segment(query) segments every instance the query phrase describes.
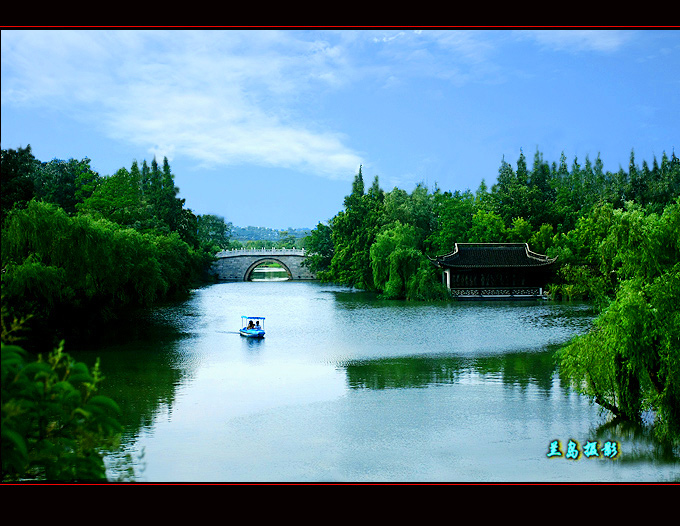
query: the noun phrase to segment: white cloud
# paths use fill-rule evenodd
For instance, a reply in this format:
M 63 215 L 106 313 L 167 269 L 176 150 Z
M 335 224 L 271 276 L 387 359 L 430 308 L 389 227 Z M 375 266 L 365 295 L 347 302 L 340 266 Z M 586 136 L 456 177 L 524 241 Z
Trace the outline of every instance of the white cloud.
M 352 177 L 361 161 L 339 132 L 321 128 L 299 116 L 305 112 L 297 105 L 299 97 L 313 88 L 340 85 L 345 64 L 342 50 L 318 39 L 303 40 L 295 33 L 236 31 L 81 31 L 11 31 L 2 33 L 2 103 L 49 107 L 96 122 L 111 137 L 168 157 L 189 156 L 198 163 L 211 165 L 248 163 L 302 169 L 325 177 Z
M 459 87 L 472 82 L 496 80 L 498 68 L 494 63 L 493 57 L 498 45 L 499 32 L 467 29 L 447 29 L 435 30 L 426 30 L 398 31 L 391 30 L 380 31 L 371 39 L 390 68 L 382 67 L 385 75 L 391 82 L 385 82 L 385 86 L 400 85 L 401 79 L 423 78 L 443 80 L 453 86 Z
M 608 52 L 616 51 L 629 41 L 632 35 L 631 31 L 615 30 L 608 29 L 602 30 L 568 29 L 563 30 L 549 29 L 547 30 L 530 30 L 518 32 L 524 36 L 531 38 L 540 44 L 550 49 L 561 51 L 572 51 L 576 52 L 585 51 Z

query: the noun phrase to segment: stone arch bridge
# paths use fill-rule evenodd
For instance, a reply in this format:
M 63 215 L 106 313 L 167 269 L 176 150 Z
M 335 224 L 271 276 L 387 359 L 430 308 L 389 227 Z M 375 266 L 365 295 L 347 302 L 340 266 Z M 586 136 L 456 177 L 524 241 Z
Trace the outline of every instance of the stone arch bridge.
M 289 279 L 298 280 L 312 280 L 316 278 L 308 268 L 302 265 L 305 255 L 305 250 L 297 249 L 234 249 L 218 252 L 216 255 L 217 261 L 213 263 L 213 271 L 219 280 L 232 281 L 249 281 L 255 268 L 264 263 L 273 262 L 280 264 L 288 274 Z

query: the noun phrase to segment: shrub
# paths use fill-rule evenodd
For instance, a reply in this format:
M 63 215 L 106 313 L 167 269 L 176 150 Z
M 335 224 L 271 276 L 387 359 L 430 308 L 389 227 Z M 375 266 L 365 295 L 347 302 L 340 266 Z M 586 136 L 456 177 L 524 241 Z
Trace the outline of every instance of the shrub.
M 77 362 L 64 352 L 63 343 L 45 358 L 41 355 L 37 360 L 30 361 L 28 353 L 19 346 L 2 344 L 2 482 L 30 480 L 69 481 L 101 481 L 106 479 L 103 452 L 105 448 L 116 444 L 122 427 L 118 420 L 119 408 L 112 399 L 97 394 L 97 386 L 102 380 L 98 362 L 90 371 L 84 363 Z

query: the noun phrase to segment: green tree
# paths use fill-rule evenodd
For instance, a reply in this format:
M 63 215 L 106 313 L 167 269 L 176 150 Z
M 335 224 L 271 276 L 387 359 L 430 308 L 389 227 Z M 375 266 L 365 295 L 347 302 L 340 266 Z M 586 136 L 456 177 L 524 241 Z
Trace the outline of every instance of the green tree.
M 420 248 L 418 239 L 419 233 L 418 228 L 413 225 L 403 224 L 399 221 L 395 221 L 389 225 L 383 228 L 376 238 L 370 250 L 374 284 L 377 290 L 381 291 L 381 297 L 388 299 L 399 299 L 427 301 L 447 299 L 448 294 L 441 280 L 439 272 L 425 256 Z
M 417 229 L 412 225 L 404 225 L 399 221 L 395 221 L 388 227 L 382 230 L 377 236 L 375 241 L 370 248 L 371 264 L 373 275 L 373 282 L 376 288 L 383 291 L 383 297 L 390 299 L 404 299 L 407 295 L 408 284 L 420 266 L 420 262 L 424 258 L 422 252 L 416 248 L 417 238 Z
M 530 201 L 528 208 L 530 212 L 531 225 L 535 230 L 539 225 L 546 224 L 555 224 L 555 209 L 554 205 L 555 195 L 554 187 L 552 177 L 552 172 L 548 163 L 544 161 L 542 154 L 537 150 L 535 154 L 529 182 L 529 192 L 527 197 Z
M 436 220 L 434 213 L 434 201 L 433 196 L 424 185 L 418 184 L 410 194 L 403 190 L 396 188 L 384 195 L 383 208 L 383 222 L 388 225 L 397 222 L 407 225 L 411 225 L 414 229 L 415 245 L 417 249 L 423 250 L 425 239 L 435 230 Z
M 226 223 L 223 217 L 211 214 L 197 215 L 197 233 L 198 241 L 203 244 L 215 247 L 215 251 L 230 248 L 231 223 Z
M 296 240 L 295 236 L 291 233 L 286 230 L 280 232 L 280 237 L 276 244 L 280 248 L 290 249 L 295 248 L 296 244 Z
M 561 351 L 561 371 L 577 388 L 617 416 L 631 421 L 640 422 L 645 411 L 651 411 L 656 419 L 656 429 L 660 437 L 680 443 L 680 343 L 680 197 L 675 203 L 668 205 L 661 216 L 643 213 L 640 207 L 613 211 L 607 232 L 599 243 L 590 249 L 600 262 L 600 272 L 617 275 L 617 284 L 612 302 L 605 306 L 596 323 L 596 329 L 577 339 Z
M 602 200 L 601 191 L 598 187 L 597 181 L 602 179 L 602 163 L 598 155 L 598 157 L 594 166 L 587 155 L 582 172 L 583 206 L 582 212 L 587 212 L 600 201 Z
M 147 191 L 145 194 L 154 211 L 158 210 L 162 189 L 162 178 L 160 169 L 156 158 L 154 157 L 152 160 L 147 176 Z
M 554 245 L 546 252 L 551 256 L 558 256 L 559 267 L 558 272 L 559 284 L 553 288 L 555 293 L 571 299 L 580 298 L 593 300 L 599 305 L 607 303 L 614 292 L 617 284 L 617 276 L 609 262 L 601 257 L 599 249 L 616 221 L 615 207 L 608 203 L 604 203 L 593 208 L 589 213 L 578 219 L 574 228 L 567 232 L 554 236 Z
M 121 168 L 111 176 L 102 178 L 94 191 L 77 207 L 79 211 L 112 221 L 123 226 L 134 227 L 139 230 L 146 231 L 154 227 L 150 211 L 143 198 L 139 182 L 139 177 L 133 163 L 133 171 Z
M 521 149 L 517 165 L 517 172 L 513 170 L 510 164 L 503 160 L 500 167 L 497 182 L 492 188 L 493 210 L 497 215 L 501 217 L 505 225 L 509 227 L 514 217 L 523 217 L 531 224 L 541 219 L 541 213 L 534 208 L 544 206 L 545 199 L 541 194 L 540 188 L 536 186 L 530 186 L 530 175 L 527 168 L 526 159 Z
M 180 228 L 182 223 L 181 218 L 185 200 L 178 198 L 179 189 L 175 186 L 174 179 L 174 175 L 171 170 L 167 157 L 163 159 L 162 170 L 160 174 L 160 185 L 158 188 L 155 203 L 156 208 L 155 213 L 159 220 L 168 226 L 169 231 L 182 233 Z
M 680 194 L 680 159 L 673 153 L 670 159 L 664 152 L 660 166 L 658 168 L 658 180 L 655 203 L 657 209 L 652 211 L 658 210 L 659 205 L 664 205 L 670 202 Z
M 469 242 L 482 243 L 496 243 L 505 241 L 507 235 L 505 225 L 503 220 L 500 216 L 493 212 L 488 212 L 483 210 L 479 210 L 473 215 L 468 238 Z
M 513 219 L 511 228 L 506 231 L 507 240 L 510 242 L 521 243 L 527 243 L 531 240 L 532 232 L 531 224 L 526 219 L 519 217 Z
M 529 243 L 532 251 L 542 254 L 546 254 L 548 250 L 552 247 L 553 241 L 553 227 L 549 224 L 543 224 L 537 231 L 532 234 Z
M 12 211 L 5 222 L 2 234 L 2 290 L 8 304 L 19 316 L 33 313 L 32 328 L 35 332 L 44 331 L 44 338 L 51 338 L 65 330 L 93 330 L 98 322 L 115 317 L 122 311 L 151 304 L 156 300 L 185 292 L 208 261 L 204 253 L 195 251 L 175 233 L 160 235 L 140 232 L 132 228 L 124 228 L 105 219 L 95 219 L 88 215 L 68 216 L 63 209 L 47 203 L 31 201 L 25 209 Z M 73 324 L 76 318 L 82 323 Z
M 63 343 L 46 357 L 40 356 L 33 362 L 21 347 L 2 344 L 2 482 L 32 480 L 70 482 L 106 481 L 106 471 L 103 458 L 104 449 L 115 445 L 122 429 L 118 420 L 120 411 L 114 400 L 96 393 L 102 378 L 98 361 L 91 370 L 83 363 L 77 362 L 64 352 Z
M 475 193 L 474 197 L 475 205 L 477 209 L 482 209 L 486 211 L 492 211 L 494 206 L 492 193 L 490 193 L 487 185 L 484 179 L 482 179 L 478 188 Z M 469 193 L 469 189 L 465 191 Z
M 437 225 L 428 238 L 427 245 L 432 255 L 439 255 L 451 252 L 455 244 L 469 241 L 469 232 L 472 226 L 473 217 L 478 209 L 478 200 L 468 189 L 465 192 L 435 192 L 433 199 L 433 213 Z M 491 211 L 483 207 L 487 211 Z
M 377 176 L 368 193 L 365 193 L 361 166 L 352 184 L 352 193 L 345 198 L 344 202 L 345 208 L 330 220 L 334 250 L 328 275 L 331 281 L 368 290 L 374 289 L 370 258 L 370 248 L 382 225 L 383 203 L 384 197 L 379 188 Z
M 2 149 L 0 153 L 0 174 L 1 178 L 0 209 L 0 222 L 3 222 L 7 214 L 14 206 L 23 207 L 35 196 L 34 181 L 34 172 L 40 163 L 33 156 L 30 145 L 25 148 L 12 149 L 6 150 Z
M 145 158 L 142 163 L 142 166 L 140 172 L 140 177 L 141 183 L 142 193 L 148 201 L 148 199 L 151 193 L 151 180 L 152 180 L 150 168 Z M 135 160 L 133 164 L 138 163 Z
M 72 215 L 76 212 L 76 205 L 92 194 L 100 176 L 90 168 L 90 159 L 79 160 L 71 159 L 65 161 L 56 159 L 39 165 L 33 176 L 37 198 L 50 203 L 58 205 L 68 213 Z
M 319 222 L 316 227 L 311 232 L 306 241 L 306 256 L 303 265 L 308 267 L 320 280 L 328 280 L 327 274 L 334 254 L 334 246 L 332 236 L 332 230 L 330 226 Z

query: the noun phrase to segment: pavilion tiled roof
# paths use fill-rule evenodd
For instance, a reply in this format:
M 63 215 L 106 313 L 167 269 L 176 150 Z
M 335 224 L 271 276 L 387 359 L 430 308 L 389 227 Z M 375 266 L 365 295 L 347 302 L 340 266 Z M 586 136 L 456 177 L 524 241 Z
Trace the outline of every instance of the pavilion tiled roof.
M 453 252 L 434 258 L 430 258 L 433 263 L 439 267 L 454 268 L 471 268 L 536 267 L 543 267 L 551 264 L 558 258 L 551 258 L 531 251 L 527 243 L 456 243 Z

